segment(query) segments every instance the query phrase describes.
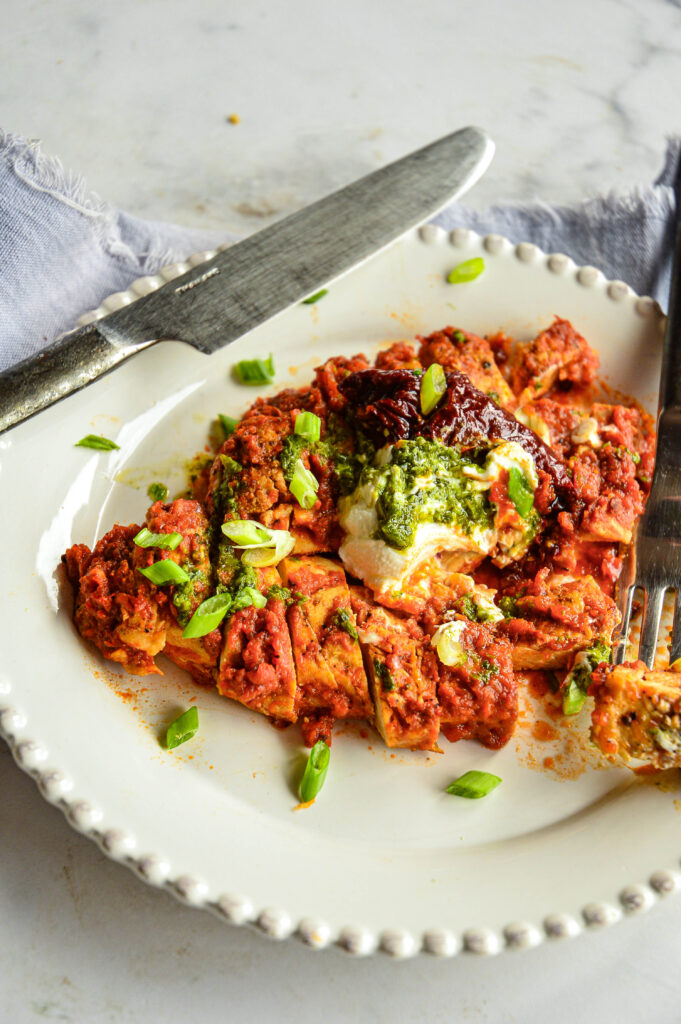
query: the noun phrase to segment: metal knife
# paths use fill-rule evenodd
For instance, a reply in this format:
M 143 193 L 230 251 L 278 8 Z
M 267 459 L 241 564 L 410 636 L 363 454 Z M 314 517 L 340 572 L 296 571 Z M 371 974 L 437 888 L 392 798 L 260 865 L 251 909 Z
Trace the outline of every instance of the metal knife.
M 494 144 L 484 131 L 469 126 L 443 138 L 363 178 L 234 245 L 148 295 L 94 323 L 64 335 L 38 355 L 30 357 L 0 374 L 0 433 L 84 387 L 136 353 L 161 340 L 181 340 L 208 354 L 226 345 L 370 258 L 408 230 L 429 218 L 472 185 L 484 173 L 494 154 Z

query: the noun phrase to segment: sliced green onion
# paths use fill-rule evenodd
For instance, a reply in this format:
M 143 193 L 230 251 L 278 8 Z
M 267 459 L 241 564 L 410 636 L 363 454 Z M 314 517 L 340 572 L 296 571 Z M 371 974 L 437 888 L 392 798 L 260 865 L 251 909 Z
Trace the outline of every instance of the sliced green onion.
M 147 496 L 154 502 L 159 500 L 162 501 L 168 496 L 168 488 L 162 482 L 155 482 L 150 484 L 147 490 Z
M 85 436 L 74 445 L 98 450 L 107 451 L 119 449 L 119 445 L 113 441 L 102 436 L 89 434 Z
M 221 425 L 225 438 L 229 437 L 235 430 L 239 422 L 238 420 L 223 414 L 218 414 L 218 419 Z
M 513 503 L 518 513 L 523 519 L 527 518 L 533 507 L 534 499 L 534 493 L 525 475 L 517 467 L 513 466 L 509 469 L 508 486 L 507 490 L 509 500 Z
M 316 502 L 319 484 L 313 473 L 304 466 L 302 460 L 298 459 L 295 465 L 293 476 L 289 485 L 290 490 L 301 506 L 306 509 L 311 509 Z
M 257 548 L 272 544 L 272 531 L 253 520 L 228 520 L 221 525 L 222 532 L 235 546 L 243 548 Z
M 475 257 L 458 264 L 447 276 L 446 281 L 451 284 L 466 283 L 474 280 L 485 270 L 485 263 L 483 257 Z
M 236 378 L 240 383 L 251 386 L 256 386 L 262 384 L 268 384 L 274 379 L 275 373 L 272 354 L 266 359 L 262 359 L 258 358 L 250 360 L 241 360 L 234 366 L 233 371 Z
M 611 649 L 609 645 L 604 639 L 600 638 L 591 647 L 579 652 L 576 657 L 573 665 L 563 682 L 563 714 L 567 716 L 577 714 L 582 708 L 585 703 L 591 681 L 591 674 L 602 662 L 609 663 L 611 659 Z
M 427 369 L 422 377 L 420 391 L 420 399 L 421 411 L 424 416 L 429 414 L 439 403 L 446 391 L 446 376 L 443 367 L 437 363 L 433 363 Z
M 276 564 L 292 552 L 296 542 L 289 531 L 270 529 L 253 520 L 229 520 L 222 525 L 222 531 L 236 547 L 247 549 L 242 557 L 242 561 L 250 565 L 258 567 L 264 567 Z
M 489 794 L 501 784 L 502 779 L 496 775 L 485 771 L 469 770 L 449 785 L 446 789 L 447 793 L 470 799 L 479 799 Z
M 196 706 L 192 706 L 171 723 L 166 730 L 165 743 L 167 748 L 171 749 L 176 747 L 192 738 L 198 730 L 199 726 L 199 721 L 198 710 Z
M 231 595 L 227 592 L 223 592 L 204 601 L 198 606 L 183 632 L 183 638 L 196 638 L 204 636 L 216 629 L 229 610 L 232 603 Z
M 440 662 L 446 666 L 455 667 L 465 664 L 468 659 L 468 655 L 461 641 L 465 630 L 465 623 L 459 620 L 454 620 L 442 624 L 437 628 L 431 639 L 431 645 L 435 647 Z
M 299 787 L 301 802 L 306 803 L 314 800 L 321 790 L 326 779 L 330 758 L 330 750 L 328 746 L 323 740 L 318 740 L 311 749 Z
M 568 680 L 563 690 L 563 702 L 562 700 L 563 714 L 566 716 L 577 714 L 582 708 L 586 700 L 587 694 L 586 690 L 582 688 L 578 679 L 573 677 Z
M 345 607 L 340 609 L 335 613 L 333 621 L 336 626 L 348 634 L 356 642 L 359 638 L 357 629 L 355 625 L 354 617 L 349 609 Z
M 276 565 L 292 552 L 295 546 L 295 538 L 287 531 L 271 531 L 276 534 L 274 546 L 253 548 L 246 550 L 242 557 L 243 562 L 252 566 L 261 568 Z
M 321 289 L 302 301 L 302 304 L 314 304 L 322 298 L 328 293 L 328 289 Z
M 148 567 L 144 568 L 139 568 L 139 572 L 156 585 L 163 585 L 167 583 L 182 583 L 187 582 L 190 578 L 188 573 L 180 566 L 171 559 L 164 559 L 154 563 Z
M 294 427 L 294 433 L 307 439 L 313 442 L 319 441 L 321 434 L 321 420 L 315 413 L 304 411 L 297 414 Z
M 233 610 L 238 610 L 253 606 L 260 608 L 264 607 L 267 603 L 267 598 L 259 591 L 253 587 L 244 587 L 236 598 L 233 603 Z
M 137 534 L 133 539 L 134 543 L 138 546 L 144 548 L 158 548 L 162 549 L 175 550 L 183 540 L 182 535 L 177 532 L 173 532 L 165 534 L 158 534 L 150 532 L 145 526 Z

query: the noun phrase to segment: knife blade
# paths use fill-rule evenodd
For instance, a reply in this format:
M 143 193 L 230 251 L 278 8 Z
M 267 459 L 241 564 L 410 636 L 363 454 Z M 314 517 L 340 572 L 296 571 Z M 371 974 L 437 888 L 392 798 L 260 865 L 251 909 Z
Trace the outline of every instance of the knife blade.
M 38 355 L 30 357 L 0 374 L 0 434 L 85 386 L 140 351 L 161 340 L 181 340 L 208 354 L 226 345 L 368 260 L 416 225 L 428 219 L 472 185 L 484 173 L 494 154 L 494 144 L 483 130 L 469 126 L 428 145 L 326 197 L 234 245 L 135 302 L 91 324 L 64 335 Z

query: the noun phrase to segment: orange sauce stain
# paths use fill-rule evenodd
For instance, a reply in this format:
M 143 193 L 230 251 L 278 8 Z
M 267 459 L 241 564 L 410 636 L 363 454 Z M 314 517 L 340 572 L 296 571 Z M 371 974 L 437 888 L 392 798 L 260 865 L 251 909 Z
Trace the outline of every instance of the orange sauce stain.
M 532 735 L 535 739 L 543 742 L 555 739 L 559 733 L 548 723 L 542 720 L 536 720 L 532 728 Z
M 544 768 L 548 770 L 553 770 L 555 766 L 555 759 L 552 757 L 546 757 L 543 762 Z
M 300 803 L 296 805 L 293 809 L 293 811 L 297 811 L 308 808 L 315 803 L 314 797 L 312 800 L 305 802 Z
M 551 691 L 545 673 L 540 671 L 529 671 L 525 674 L 528 687 L 531 694 L 537 698 L 541 698 Z

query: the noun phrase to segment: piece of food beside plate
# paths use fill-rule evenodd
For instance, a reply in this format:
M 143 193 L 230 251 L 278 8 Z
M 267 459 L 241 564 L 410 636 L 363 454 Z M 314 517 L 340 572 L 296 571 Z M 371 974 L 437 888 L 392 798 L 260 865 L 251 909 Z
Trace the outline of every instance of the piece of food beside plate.
M 653 419 L 634 402 L 606 402 L 597 381 L 598 355 L 568 321 L 558 318 L 530 342 L 517 343 L 503 333 L 485 338 L 449 326 L 412 345 L 401 341 L 380 352 L 373 366 L 364 355 L 327 359 L 309 385 L 255 401 L 238 422 L 222 415 L 224 440 L 196 470 L 190 493 L 171 501 L 155 500 L 143 525 L 115 526 L 90 550 L 75 544 L 63 556 L 75 593 L 75 626 L 103 655 L 137 674 L 159 673 L 155 658 L 161 651 L 199 682 L 271 718 L 278 727 L 298 723 L 307 746 L 330 742 L 336 720 L 369 719 L 389 747 L 437 750 L 438 739 L 476 739 L 491 750 L 501 748 L 513 734 L 525 671 L 542 672 L 560 691 L 564 715 L 577 714 L 594 697 L 592 737 L 608 758 L 663 767 L 681 763 L 681 690 L 676 673 L 610 666 L 610 643 L 618 618 L 613 596 L 625 549 L 650 488 L 655 442 Z

